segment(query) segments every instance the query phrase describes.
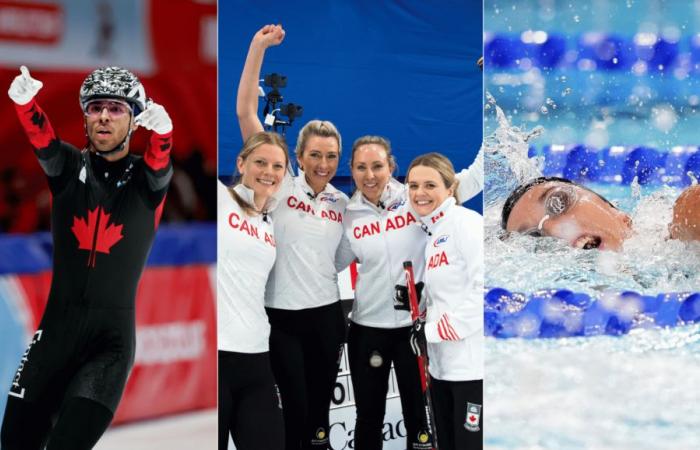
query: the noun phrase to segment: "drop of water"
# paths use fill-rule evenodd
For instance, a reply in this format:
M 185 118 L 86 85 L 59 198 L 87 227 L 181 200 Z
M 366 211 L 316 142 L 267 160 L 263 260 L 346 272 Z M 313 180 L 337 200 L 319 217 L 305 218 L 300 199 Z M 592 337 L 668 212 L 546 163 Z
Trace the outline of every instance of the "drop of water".
M 496 100 L 495 99 L 490 92 L 487 91 L 485 94 L 486 99 L 488 103 L 494 105 L 496 104 Z
M 580 21 L 580 16 L 576 15 L 573 18 L 574 22 L 579 23 Z
M 656 107 L 652 108 L 652 122 L 655 128 L 667 134 L 675 126 L 678 120 L 678 117 L 672 105 L 668 104 L 663 104 Z
M 639 184 L 638 177 L 636 174 L 630 185 L 631 191 L 631 196 L 633 199 L 638 201 L 641 197 L 641 185 Z M 635 161 L 635 171 L 637 170 L 639 165 L 639 161 Z
M 542 107 L 541 105 L 540 112 L 543 114 L 548 114 L 549 111 L 548 111 L 547 107 L 543 105 Z
M 565 97 L 565 96 L 569 95 L 572 91 L 572 89 L 571 88 L 567 88 L 562 91 L 561 95 Z

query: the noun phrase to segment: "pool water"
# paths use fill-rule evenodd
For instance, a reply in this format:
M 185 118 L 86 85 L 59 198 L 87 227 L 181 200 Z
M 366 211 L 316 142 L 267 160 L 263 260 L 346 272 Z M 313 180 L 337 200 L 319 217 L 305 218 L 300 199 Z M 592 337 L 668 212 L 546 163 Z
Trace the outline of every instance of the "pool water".
M 539 127 L 532 129 L 513 127 L 491 96 L 490 103 L 498 118 L 499 127 L 485 139 L 486 165 L 485 186 L 486 268 L 486 286 L 506 288 L 511 291 L 528 293 L 543 289 L 564 288 L 594 296 L 610 291 L 632 290 L 644 295 L 654 295 L 664 292 L 684 292 L 700 290 L 700 244 L 669 240 L 667 226 L 671 221 L 673 203 L 683 188 L 663 186 L 651 186 L 603 184 L 586 184 L 589 188 L 602 195 L 632 217 L 635 232 L 625 243 L 621 252 L 574 249 L 558 239 L 503 233 L 500 225 L 502 205 L 508 194 L 521 183 L 542 175 L 541 161 L 528 157 L 528 149 L 546 129 Z
M 690 450 L 698 448 L 698 430 L 700 426 L 700 388 L 700 324 L 669 329 L 634 330 L 628 335 L 617 337 L 604 336 L 560 339 L 486 339 L 485 428 L 485 448 L 492 450 L 520 449 L 527 450 L 605 450 L 609 449 L 624 450 Z
M 665 152 L 675 146 L 698 145 L 700 67 L 690 43 L 700 20 L 700 3 L 653 0 L 566 2 L 543 0 L 497 1 L 484 4 L 484 30 L 505 36 L 522 36 L 529 31 L 564 36 L 573 59 L 554 68 L 537 67 L 537 63 L 506 67 L 486 66 L 485 76 L 485 202 L 486 286 L 523 294 L 518 301 L 545 289 L 565 289 L 586 294 L 597 300 L 630 290 L 649 297 L 672 292 L 700 292 L 700 244 L 669 240 L 667 226 L 671 219 L 673 203 L 683 188 L 676 186 L 598 183 L 585 185 L 601 194 L 632 217 L 635 231 L 619 253 L 574 249 L 555 239 L 503 234 L 499 221 L 504 198 L 518 185 L 543 173 L 544 160 L 528 157 L 531 147 L 579 144 L 598 149 L 614 146 L 648 146 Z M 700 323 L 666 327 L 632 328 L 628 334 L 557 338 L 486 338 L 485 367 L 485 448 L 497 450 L 603 450 L 612 449 L 687 450 L 699 448 L 700 436 Z M 646 32 L 669 37 L 669 30 L 678 34 L 682 54 L 668 71 L 602 70 L 581 64 L 580 36 L 591 31 L 615 34 L 628 41 Z

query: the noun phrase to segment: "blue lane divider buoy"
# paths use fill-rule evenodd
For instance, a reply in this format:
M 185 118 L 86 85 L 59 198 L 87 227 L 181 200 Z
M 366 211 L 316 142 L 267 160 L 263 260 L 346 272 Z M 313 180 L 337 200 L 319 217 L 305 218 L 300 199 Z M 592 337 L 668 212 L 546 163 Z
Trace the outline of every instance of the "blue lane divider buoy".
M 700 38 L 696 35 L 681 39 L 670 38 L 652 33 L 642 32 L 627 36 L 623 36 L 615 33 L 593 32 L 586 32 L 570 39 L 563 35 L 537 30 L 530 30 L 521 34 L 485 32 L 484 47 L 485 64 L 489 67 L 500 69 L 520 69 L 527 70 L 534 66 L 546 70 L 562 67 L 575 68 L 586 71 L 600 70 L 605 71 L 632 71 L 638 74 L 653 72 L 662 75 L 676 67 L 684 58 L 689 59 L 693 75 L 699 71 L 697 65 L 700 60 Z M 529 60 L 529 64 L 521 64 L 525 60 Z
M 580 36 L 577 43 L 578 51 L 578 60 L 582 62 L 581 66 L 586 67 L 591 63 L 594 65 L 591 68 L 606 70 L 619 70 L 628 69 L 633 63 L 636 58 L 633 53 L 633 45 L 629 40 L 617 35 L 597 32 L 587 32 Z
M 668 150 L 642 146 L 612 146 L 600 149 L 578 144 L 569 145 L 551 144 L 540 148 L 530 147 L 528 157 L 544 157 L 543 175 L 564 177 L 579 182 L 596 182 L 628 185 L 636 178 L 640 185 L 666 185 L 680 187 L 691 185 L 696 180 L 700 180 L 700 148 L 696 146 L 677 146 Z
M 622 181 L 625 185 L 631 183 L 636 176 L 640 185 L 644 185 L 661 181 L 661 168 L 663 168 L 665 163 L 666 152 L 660 152 L 653 148 L 645 147 L 637 147 L 627 155 L 622 172 Z
M 502 338 L 552 338 L 605 335 L 617 336 L 624 335 L 637 328 L 664 327 L 671 327 L 700 322 L 700 293 L 663 293 L 655 296 L 643 295 L 633 291 L 613 292 L 605 292 L 596 297 L 563 289 L 542 290 L 529 294 L 513 292 L 501 287 L 486 289 L 484 297 L 484 322 L 486 335 Z

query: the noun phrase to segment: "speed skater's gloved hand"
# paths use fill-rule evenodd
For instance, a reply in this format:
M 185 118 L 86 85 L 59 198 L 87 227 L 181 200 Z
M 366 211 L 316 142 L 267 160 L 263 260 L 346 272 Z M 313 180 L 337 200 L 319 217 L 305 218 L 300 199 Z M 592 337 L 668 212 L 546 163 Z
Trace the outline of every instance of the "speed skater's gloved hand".
M 173 127 L 171 119 L 167 112 L 163 106 L 149 100 L 146 105 L 146 109 L 141 113 L 135 117 L 134 121 L 136 125 L 141 126 L 158 134 L 166 134 L 172 131 Z
M 30 102 L 43 86 L 42 82 L 32 78 L 27 67 L 23 65 L 20 68 L 21 74 L 14 78 L 8 91 L 9 96 L 17 105 L 24 105 Z
M 394 309 L 397 310 L 410 311 L 410 305 L 408 291 L 407 287 L 402 285 L 395 285 L 394 300 Z M 416 284 L 416 293 L 419 306 L 420 305 L 424 283 L 420 282 Z
M 421 356 L 423 353 L 423 349 L 426 349 L 427 345 L 425 334 L 425 319 L 418 317 L 414 322 L 411 331 L 410 338 L 410 342 L 411 348 L 413 352 L 416 356 Z

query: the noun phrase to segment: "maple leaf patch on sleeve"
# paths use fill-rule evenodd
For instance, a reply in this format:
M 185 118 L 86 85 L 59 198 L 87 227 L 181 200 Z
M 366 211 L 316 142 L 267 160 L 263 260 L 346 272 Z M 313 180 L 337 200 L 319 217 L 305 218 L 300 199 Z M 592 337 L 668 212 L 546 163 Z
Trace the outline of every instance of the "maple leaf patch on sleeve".
M 97 252 L 109 254 L 111 247 L 123 238 L 122 231 L 123 225 L 109 224 L 110 214 L 106 213 L 101 207 L 97 207 L 95 210 L 88 210 L 87 222 L 84 218 L 74 217 L 73 225 L 71 229 L 78 241 L 78 248 L 82 250 L 86 250 L 90 251 L 88 262 L 88 266 L 95 267 Z

